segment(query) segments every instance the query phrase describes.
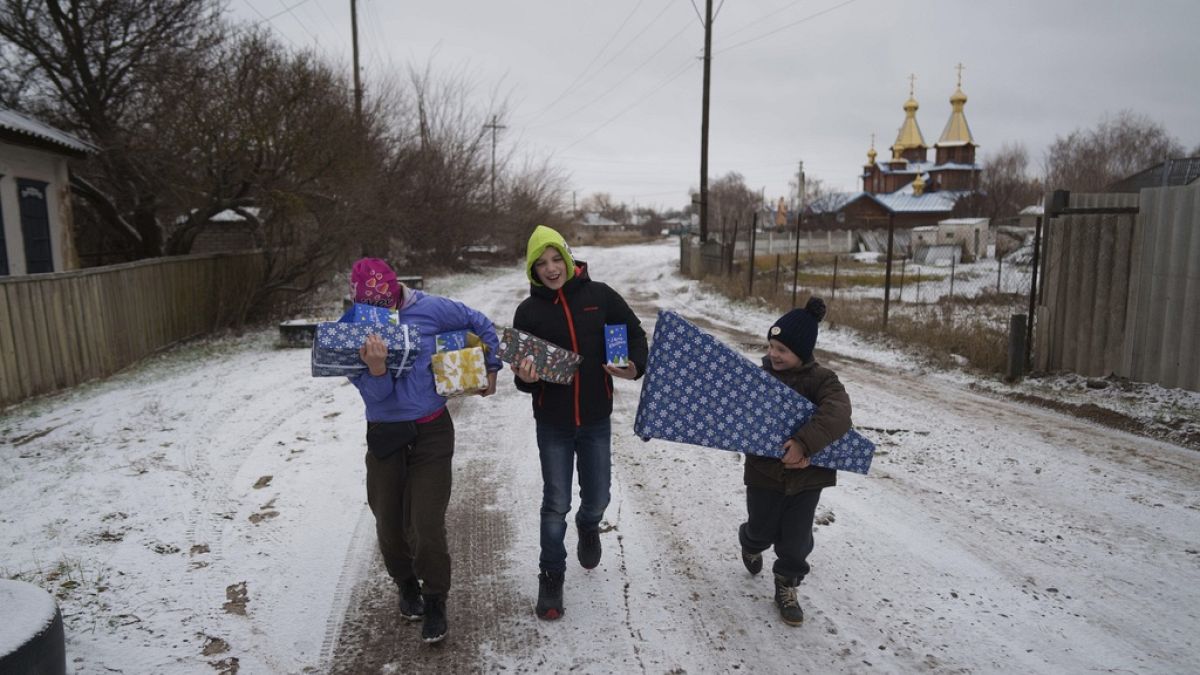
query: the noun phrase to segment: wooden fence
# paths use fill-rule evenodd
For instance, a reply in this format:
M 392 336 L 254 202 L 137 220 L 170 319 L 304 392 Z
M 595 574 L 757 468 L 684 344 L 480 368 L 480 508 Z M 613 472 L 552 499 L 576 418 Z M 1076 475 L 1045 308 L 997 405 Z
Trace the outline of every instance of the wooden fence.
M 1048 214 L 1041 260 L 1042 284 L 1036 312 L 1035 361 L 1039 370 L 1068 370 L 1088 376 L 1116 375 L 1200 391 L 1200 276 L 1200 183 L 1193 186 L 1149 189 L 1137 194 L 1072 194 L 1062 215 Z
M 51 274 L 0 278 L 0 408 L 36 395 L 50 392 L 113 373 L 170 344 L 215 330 L 238 317 L 250 290 L 255 288 L 262 273 L 263 258 L 259 252 L 161 258 L 111 266 Z

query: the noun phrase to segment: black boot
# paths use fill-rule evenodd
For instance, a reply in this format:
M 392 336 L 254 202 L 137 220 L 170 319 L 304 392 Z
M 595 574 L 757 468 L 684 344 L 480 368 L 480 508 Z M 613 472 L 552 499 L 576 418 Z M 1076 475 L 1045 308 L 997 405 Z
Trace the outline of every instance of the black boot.
M 799 584 L 799 579 L 792 579 L 776 574 L 775 579 L 775 603 L 779 610 L 782 620 L 789 625 L 797 626 L 802 624 L 804 616 L 797 599 L 796 588 Z
M 602 550 L 601 546 L 599 530 L 579 530 L 578 535 L 577 555 L 580 565 L 586 569 L 592 569 L 598 566 L 601 559 Z
M 424 613 L 424 604 L 422 599 L 420 582 L 415 575 L 409 578 L 399 582 L 399 608 L 402 618 L 410 620 L 420 620 Z
M 560 572 L 550 572 L 544 571 L 539 574 L 539 589 L 536 613 L 539 619 L 548 620 L 556 620 L 564 614 L 563 601 L 563 590 L 564 574 Z
M 445 606 L 445 594 L 425 594 L 423 598 L 425 609 L 422 636 L 423 641 L 427 643 L 436 643 L 445 638 L 448 630 Z
M 744 565 L 750 574 L 757 575 L 761 572 L 763 565 L 763 557 L 761 552 L 757 553 L 752 553 L 742 549 L 741 554 L 741 558 Z

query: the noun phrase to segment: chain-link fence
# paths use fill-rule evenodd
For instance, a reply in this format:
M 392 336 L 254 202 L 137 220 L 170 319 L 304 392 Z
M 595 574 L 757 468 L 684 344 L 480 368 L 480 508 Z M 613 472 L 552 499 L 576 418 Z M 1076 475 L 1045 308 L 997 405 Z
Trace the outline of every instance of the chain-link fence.
M 797 267 L 795 255 L 756 255 L 753 275 L 747 267 L 748 258 L 733 258 L 710 280 L 734 297 L 757 297 L 782 309 L 801 304 L 811 295 L 823 296 L 829 307 L 828 321 L 870 332 L 886 332 L 888 336 L 927 347 L 930 356 L 968 362 L 980 368 L 1003 373 L 1008 359 L 1010 318 L 1015 314 L 1028 314 L 1034 271 L 1032 234 L 1020 247 L 998 257 L 991 253 L 976 260 L 964 260 L 962 249 L 940 250 L 940 257 L 921 250 L 916 257 L 897 252 L 889 269 L 885 255 L 873 253 L 801 254 Z

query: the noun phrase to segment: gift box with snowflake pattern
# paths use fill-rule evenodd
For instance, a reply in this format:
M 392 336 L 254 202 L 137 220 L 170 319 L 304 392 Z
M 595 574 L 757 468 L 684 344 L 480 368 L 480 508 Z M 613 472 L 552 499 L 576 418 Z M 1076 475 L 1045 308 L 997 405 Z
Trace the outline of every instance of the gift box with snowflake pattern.
M 749 360 L 673 312 L 661 311 L 657 320 L 635 422 L 634 433 L 645 440 L 653 438 L 776 458 L 782 457 L 784 442 L 812 416 L 816 408 L 811 402 Z M 874 444 L 852 429 L 845 436 L 810 457 L 812 465 L 864 474 L 868 472 L 874 452 Z
M 367 367 L 360 357 L 359 351 L 369 334 L 378 334 L 388 346 L 387 367 L 393 376 L 401 376 L 410 371 L 420 350 L 420 333 L 416 326 L 405 324 L 354 323 L 328 322 L 317 326 L 311 354 L 312 377 L 354 376 L 367 371 Z

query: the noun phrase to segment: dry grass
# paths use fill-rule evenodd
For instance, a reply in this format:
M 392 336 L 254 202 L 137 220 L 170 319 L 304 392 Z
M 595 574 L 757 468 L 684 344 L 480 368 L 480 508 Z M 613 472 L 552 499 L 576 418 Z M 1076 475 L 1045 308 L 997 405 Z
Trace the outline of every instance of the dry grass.
M 835 284 L 834 254 L 811 254 L 801 257 L 799 275 L 794 275 L 791 257 L 784 256 L 778 260 L 776 255 L 761 255 L 755 257 L 755 289 L 774 287 L 777 264 L 779 269 L 779 286 L 790 288 L 795 276 L 800 287 L 821 289 L 828 294 Z M 884 267 L 877 263 L 863 263 L 841 254 L 837 264 L 836 289 L 856 287 L 881 288 L 885 286 Z M 949 274 L 937 275 L 926 272 L 923 277 L 926 282 L 941 281 Z M 734 266 L 745 283 L 747 277 L 743 260 Z M 899 265 L 893 268 L 893 285 L 899 283 Z

